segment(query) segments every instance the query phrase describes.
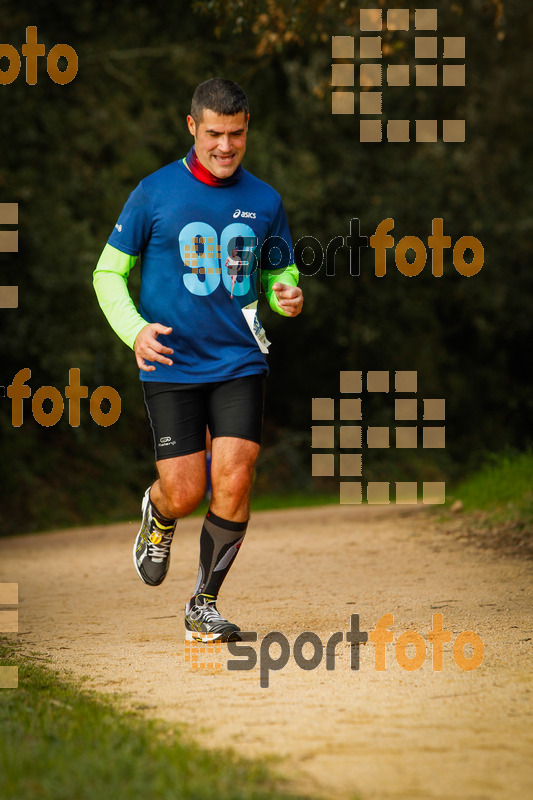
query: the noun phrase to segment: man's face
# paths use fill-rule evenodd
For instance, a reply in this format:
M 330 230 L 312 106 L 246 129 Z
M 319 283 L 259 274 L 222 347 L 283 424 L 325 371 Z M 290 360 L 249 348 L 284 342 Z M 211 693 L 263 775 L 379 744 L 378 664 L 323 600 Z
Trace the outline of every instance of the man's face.
M 202 165 L 218 178 L 227 178 L 233 174 L 241 162 L 245 152 L 249 115 L 245 115 L 244 111 L 232 116 L 220 115 L 209 109 L 204 109 L 201 122 L 197 125 L 192 117 L 188 115 L 187 122 L 190 133 L 194 136 L 196 155 Z

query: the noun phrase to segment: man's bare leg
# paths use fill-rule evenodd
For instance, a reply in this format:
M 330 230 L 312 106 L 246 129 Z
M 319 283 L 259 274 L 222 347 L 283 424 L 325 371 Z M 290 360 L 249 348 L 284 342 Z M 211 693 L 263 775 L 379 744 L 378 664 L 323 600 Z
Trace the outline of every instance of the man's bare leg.
M 212 443 L 212 493 L 211 510 L 217 515 L 228 520 L 242 522 L 249 518 L 249 499 L 253 481 L 254 467 L 260 448 L 255 442 L 235 437 L 216 437 Z M 173 519 L 186 516 L 194 511 L 201 501 L 205 493 L 206 471 L 205 464 L 205 451 L 192 454 L 156 461 L 159 477 L 151 487 L 150 496 L 152 502 L 163 516 Z
M 250 493 L 253 481 L 254 467 L 260 447 L 254 442 L 234 437 L 215 437 L 212 444 L 212 480 L 213 492 L 210 508 L 205 518 L 200 539 L 200 558 L 198 578 L 193 594 L 186 608 L 186 638 L 208 641 L 214 638 L 225 641 L 229 638 L 238 638 L 238 626 L 229 622 L 219 614 L 215 604 L 220 588 L 236 557 L 245 535 L 248 523 Z
M 214 605 L 220 588 L 237 554 L 246 533 L 249 515 L 249 503 L 255 463 L 261 446 L 251 441 L 235 437 L 216 437 L 212 443 L 212 501 L 203 524 L 200 540 L 200 563 L 196 586 L 186 609 L 186 636 L 190 639 L 210 640 L 218 638 L 224 640 L 237 637 L 239 628 L 222 617 Z M 190 514 L 204 497 L 206 476 L 205 450 L 196 453 L 157 461 L 158 476 L 145 499 L 143 521 L 134 552 L 137 570 L 144 581 L 152 585 L 159 585 L 166 575 L 170 558 L 170 548 L 176 519 Z
M 177 518 L 185 516 L 192 512 L 202 500 L 205 490 L 205 450 L 192 454 L 159 460 L 156 464 L 160 476 L 145 494 L 142 506 L 143 513 L 141 526 L 134 543 L 133 560 L 137 572 L 142 580 L 148 585 L 159 586 L 165 578 L 170 564 L 170 549 L 174 534 Z
M 220 517 L 233 521 L 242 522 L 248 520 L 250 495 L 253 482 L 255 463 L 261 447 L 254 442 L 234 437 L 216 437 L 212 443 L 212 493 L 211 510 Z
M 160 460 L 156 462 L 159 477 L 150 488 L 150 498 L 153 504 L 160 513 L 170 519 L 182 518 L 193 512 L 204 497 L 206 480 L 205 450 L 191 454 Z

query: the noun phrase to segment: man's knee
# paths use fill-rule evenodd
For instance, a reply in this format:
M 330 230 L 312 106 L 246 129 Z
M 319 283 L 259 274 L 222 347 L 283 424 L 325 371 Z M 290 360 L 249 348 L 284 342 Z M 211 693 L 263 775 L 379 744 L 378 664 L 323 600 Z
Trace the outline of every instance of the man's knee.
M 254 464 L 246 462 L 244 463 L 238 463 L 221 471 L 214 477 L 213 484 L 213 492 L 237 498 L 245 497 L 249 492 L 253 482 L 254 472 Z
M 185 486 L 177 484 L 162 485 L 164 496 L 172 517 L 177 518 L 186 516 L 191 513 L 196 509 L 203 499 L 205 494 L 205 481 L 198 485 L 193 485 Z

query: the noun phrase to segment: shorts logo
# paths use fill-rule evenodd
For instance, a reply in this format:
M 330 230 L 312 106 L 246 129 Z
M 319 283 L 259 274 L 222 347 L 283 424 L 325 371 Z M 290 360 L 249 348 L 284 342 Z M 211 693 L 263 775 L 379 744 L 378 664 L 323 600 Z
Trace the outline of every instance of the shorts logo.
M 237 218 L 240 216 L 241 218 L 245 218 L 256 219 L 256 212 L 242 211 L 238 208 L 233 214 L 233 218 Z
M 176 444 L 176 442 L 172 440 L 170 436 L 165 436 L 167 437 L 161 437 L 159 441 L 160 445 L 161 446 L 165 446 L 172 445 Z

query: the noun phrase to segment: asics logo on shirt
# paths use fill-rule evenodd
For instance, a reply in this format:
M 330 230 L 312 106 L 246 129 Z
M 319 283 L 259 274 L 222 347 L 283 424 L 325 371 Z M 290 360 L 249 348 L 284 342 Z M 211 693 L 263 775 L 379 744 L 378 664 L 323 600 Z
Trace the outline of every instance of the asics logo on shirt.
M 234 219 L 235 218 L 239 218 L 237 217 L 255 219 L 256 217 L 256 212 L 242 211 L 238 208 L 233 214 Z

